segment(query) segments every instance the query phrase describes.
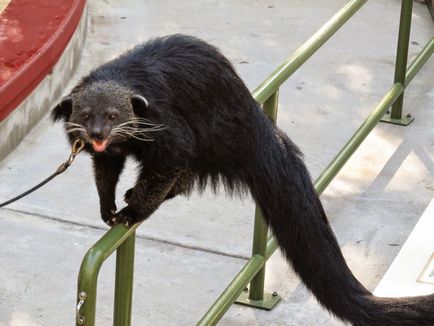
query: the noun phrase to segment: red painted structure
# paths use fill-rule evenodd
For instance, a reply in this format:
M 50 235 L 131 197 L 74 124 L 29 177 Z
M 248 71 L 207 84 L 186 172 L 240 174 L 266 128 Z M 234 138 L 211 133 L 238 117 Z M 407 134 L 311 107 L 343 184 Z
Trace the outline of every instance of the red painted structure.
M 84 9 L 85 0 L 12 0 L 6 8 L 0 15 L 0 122 L 4 119 L 19 105 L 52 69 L 63 52 L 77 27 Z

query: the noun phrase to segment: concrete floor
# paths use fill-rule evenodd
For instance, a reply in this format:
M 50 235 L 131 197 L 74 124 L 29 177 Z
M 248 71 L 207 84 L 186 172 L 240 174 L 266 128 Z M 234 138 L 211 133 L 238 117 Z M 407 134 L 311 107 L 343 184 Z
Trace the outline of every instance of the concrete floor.
M 377 127 L 323 195 L 322 200 L 349 265 L 357 277 L 370 289 L 374 288 L 396 255 L 434 193 L 434 138 L 431 131 L 434 118 L 434 59 L 430 59 L 408 89 L 404 107 L 416 117 L 415 123 L 406 128 L 384 124 Z M 185 33 L 198 36 L 216 45 L 229 57 L 252 90 L 273 70 L 338 10 L 347 1 L 333 0 L 326 3 L 307 1 L 168 1 L 89 1 L 88 36 L 78 71 L 71 79 L 70 88 L 90 69 L 137 43 L 158 35 Z M 80 262 L 86 251 L 107 229 L 99 218 L 97 198 L 89 157 L 79 156 L 69 171 L 36 193 L 0 211 L 0 262 L 0 325 L 48 325 L 73 324 L 77 275 Z M 223 192 L 216 196 L 208 192 L 201 196 L 193 195 L 188 199 L 177 198 L 165 204 L 138 230 L 133 325 L 193 325 L 200 318 L 245 262 L 250 253 L 254 205 L 248 197 L 242 201 L 225 197 Z M 302 149 L 313 178 L 317 177 L 392 84 L 400 1 L 379 0 L 370 2 L 282 87 L 278 123 Z M 277 252 L 268 263 L 266 287 L 270 291 L 278 291 L 284 299 L 271 313 L 234 305 L 221 321 L 219 325 L 337 325 L 341 324 L 320 307 Z M 0 201 L 20 192 L 48 175 L 67 155 L 68 147 L 60 126 L 43 119 L 16 150 L 0 163 Z M 409 58 L 413 58 L 434 33 L 434 25 L 425 6 L 415 2 Z M 111 325 L 114 263 L 111 258 L 100 275 L 97 325 Z M 134 166 L 130 163 L 119 188 L 119 195 L 127 189 L 134 176 Z

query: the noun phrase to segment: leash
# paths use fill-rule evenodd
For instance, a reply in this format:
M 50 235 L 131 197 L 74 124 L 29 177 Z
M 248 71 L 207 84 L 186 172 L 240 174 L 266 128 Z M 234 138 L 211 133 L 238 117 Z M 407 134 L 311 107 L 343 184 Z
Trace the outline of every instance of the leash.
M 0 208 L 12 203 L 28 195 L 41 187 L 50 181 L 57 176 L 65 172 L 72 163 L 77 155 L 79 154 L 84 147 L 85 143 L 82 139 L 78 139 L 74 141 L 72 146 L 70 155 L 68 159 L 60 165 L 54 173 L 44 180 L 35 186 L 21 194 L 11 199 L 6 201 L 7 202 L 0 203 Z

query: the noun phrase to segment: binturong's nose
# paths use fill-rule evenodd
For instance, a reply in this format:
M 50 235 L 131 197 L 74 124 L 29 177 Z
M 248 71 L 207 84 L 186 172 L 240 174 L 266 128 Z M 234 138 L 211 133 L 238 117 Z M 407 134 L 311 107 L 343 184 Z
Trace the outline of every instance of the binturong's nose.
M 103 130 L 99 127 L 93 127 L 89 133 L 89 135 L 91 139 L 91 143 L 93 147 L 93 149 L 97 152 L 103 152 L 105 151 L 107 146 L 108 146 L 108 139 L 105 139 Z
M 93 139 L 98 140 L 102 140 L 103 138 L 103 132 L 102 128 L 98 127 L 95 127 L 90 131 L 89 136 Z

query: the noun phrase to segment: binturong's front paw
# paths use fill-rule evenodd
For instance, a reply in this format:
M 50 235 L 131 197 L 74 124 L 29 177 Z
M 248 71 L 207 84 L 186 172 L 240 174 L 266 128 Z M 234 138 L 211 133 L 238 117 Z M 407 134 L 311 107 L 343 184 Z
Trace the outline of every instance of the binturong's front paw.
M 108 225 L 111 226 L 113 225 L 111 221 L 112 221 L 112 219 L 116 217 L 116 211 L 117 209 L 115 204 L 114 207 L 108 208 L 101 208 L 101 210 L 100 211 L 102 220 Z
M 118 224 L 125 224 L 126 227 L 130 227 L 141 220 L 137 214 L 135 212 L 130 206 L 126 206 L 121 210 L 117 213 L 115 215 L 111 220 L 111 224 L 108 225 L 112 226 Z

